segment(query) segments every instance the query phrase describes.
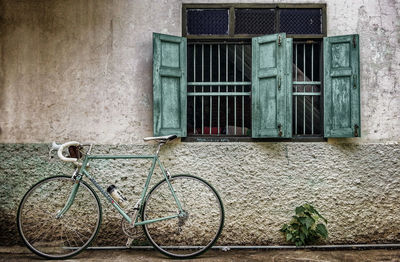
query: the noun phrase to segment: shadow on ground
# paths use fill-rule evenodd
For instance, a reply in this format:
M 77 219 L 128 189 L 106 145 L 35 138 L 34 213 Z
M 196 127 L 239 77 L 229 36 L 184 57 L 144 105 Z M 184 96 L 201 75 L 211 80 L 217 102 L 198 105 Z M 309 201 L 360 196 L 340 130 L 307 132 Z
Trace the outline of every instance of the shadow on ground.
M 377 249 L 373 250 L 346 250 L 324 251 L 298 250 L 231 250 L 227 251 L 215 250 L 211 250 L 195 259 L 190 261 L 206 262 L 239 261 L 285 262 L 326 261 L 332 262 L 387 261 L 393 262 L 400 261 L 400 249 L 395 249 L 391 250 L 385 249 Z M 152 250 L 143 250 L 123 249 L 121 250 L 84 250 L 81 254 L 65 261 L 110 261 L 111 257 L 113 262 L 122 261 L 150 261 L 148 262 L 176 261 L 165 257 L 156 251 Z M 26 247 L 0 247 L 0 261 L 46 261 L 31 253 Z M 185 260 L 175 260 L 178 261 L 187 261 Z

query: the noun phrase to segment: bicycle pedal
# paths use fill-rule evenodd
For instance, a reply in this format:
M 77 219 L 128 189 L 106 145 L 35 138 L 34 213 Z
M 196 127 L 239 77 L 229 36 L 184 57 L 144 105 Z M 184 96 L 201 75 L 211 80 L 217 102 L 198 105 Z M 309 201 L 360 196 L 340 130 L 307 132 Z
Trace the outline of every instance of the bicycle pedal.
M 126 243 L 126 247 L 129 248 L 130 248 L 131 245 L 134 239 L 132 238 L 128 238 L 127 242 Z

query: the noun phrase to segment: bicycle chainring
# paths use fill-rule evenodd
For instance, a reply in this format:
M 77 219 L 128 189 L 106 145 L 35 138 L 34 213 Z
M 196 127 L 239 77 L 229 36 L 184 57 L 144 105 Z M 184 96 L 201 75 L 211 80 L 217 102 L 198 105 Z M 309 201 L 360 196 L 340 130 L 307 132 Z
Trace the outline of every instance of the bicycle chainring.
M 127 235 L 130 238 L 137 238 L 141 233 L 140 229 L 138 226 L 134 226 L 132 222 L 131 224 L 124 218 L 121 219 L 121 224 L 122 230 L 126 236 Z M 138 211 L 139 210 L 132 210 L 127 213 L 132 220 L 134 220 Z

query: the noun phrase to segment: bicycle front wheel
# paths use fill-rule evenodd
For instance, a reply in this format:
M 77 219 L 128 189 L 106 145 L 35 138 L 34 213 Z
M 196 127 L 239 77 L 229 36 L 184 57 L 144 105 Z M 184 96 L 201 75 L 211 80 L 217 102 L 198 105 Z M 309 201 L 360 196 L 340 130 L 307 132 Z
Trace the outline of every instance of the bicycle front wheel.
M 188 258 L 196 256 L 204 252 L 214 244 L 218 238 L 222 230 L 224 221 L 224 210 L 222 202 L 218 194 L 212 186 L 202 179 L 189 175 L 177 175 L 168 180 L 181 204 L 185 215 L 176 218 L 168 219 L 144 225 L 144 231 L 147 237 L 154 247 L 164 254 L 171 257 L 178 258 Z M 154 186 L 148 195 L 142 210 L 142 220 L 149 220 L 172 216 L 179 214 L 179 210 L 168 184 L 165 179 Z
M 26 193 L 21 202 L 18 211 L 17 218 L 18 230 L 24 242 L 30 250 L 40 256 L 51 259 L 58 258 L 66 258 L 77 254 L 89 245 L 96 235 L 100 226 L 102 213 L 99 199 L 91 187 L 86 182 L 81 181 L 73 203 L 65 214 L 58 218 L 57 215 L 63 208 L 67 202 L 75 182 L 71 177 L 63 176 L 53 176 L 45 179 L 37 183 Z

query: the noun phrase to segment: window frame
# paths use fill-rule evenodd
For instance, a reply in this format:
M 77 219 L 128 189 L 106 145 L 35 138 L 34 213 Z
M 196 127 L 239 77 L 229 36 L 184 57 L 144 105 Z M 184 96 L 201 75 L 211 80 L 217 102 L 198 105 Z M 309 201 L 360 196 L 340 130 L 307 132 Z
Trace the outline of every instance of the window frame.
M 287 9 L 291 8 L 304 9 L 322 9 L 322 34 L 287 34 L 287 38 L 300 39 L 307 39 L 322 38 L 327 36 L 326 4 L 286 4 L 269 4 L 247 3 L 223 3 L 221 4 L 182 4 L 182 36 L 187 38 L 189 40 L 229 40 L 229 39 L 233 40 L 244 39 L 249 40 L 253 37 L 259 36 L 264 34 L 235 34 L 235 9 L 274 9 L 277 11 L 275 19 L 276 26 L 273 34 L 278 33 L 284 33 L 279 31 L 279 23 L 280 9 Z M 229 31 L 228 35 L 187 35 L 187 9 L 229 9 Z

